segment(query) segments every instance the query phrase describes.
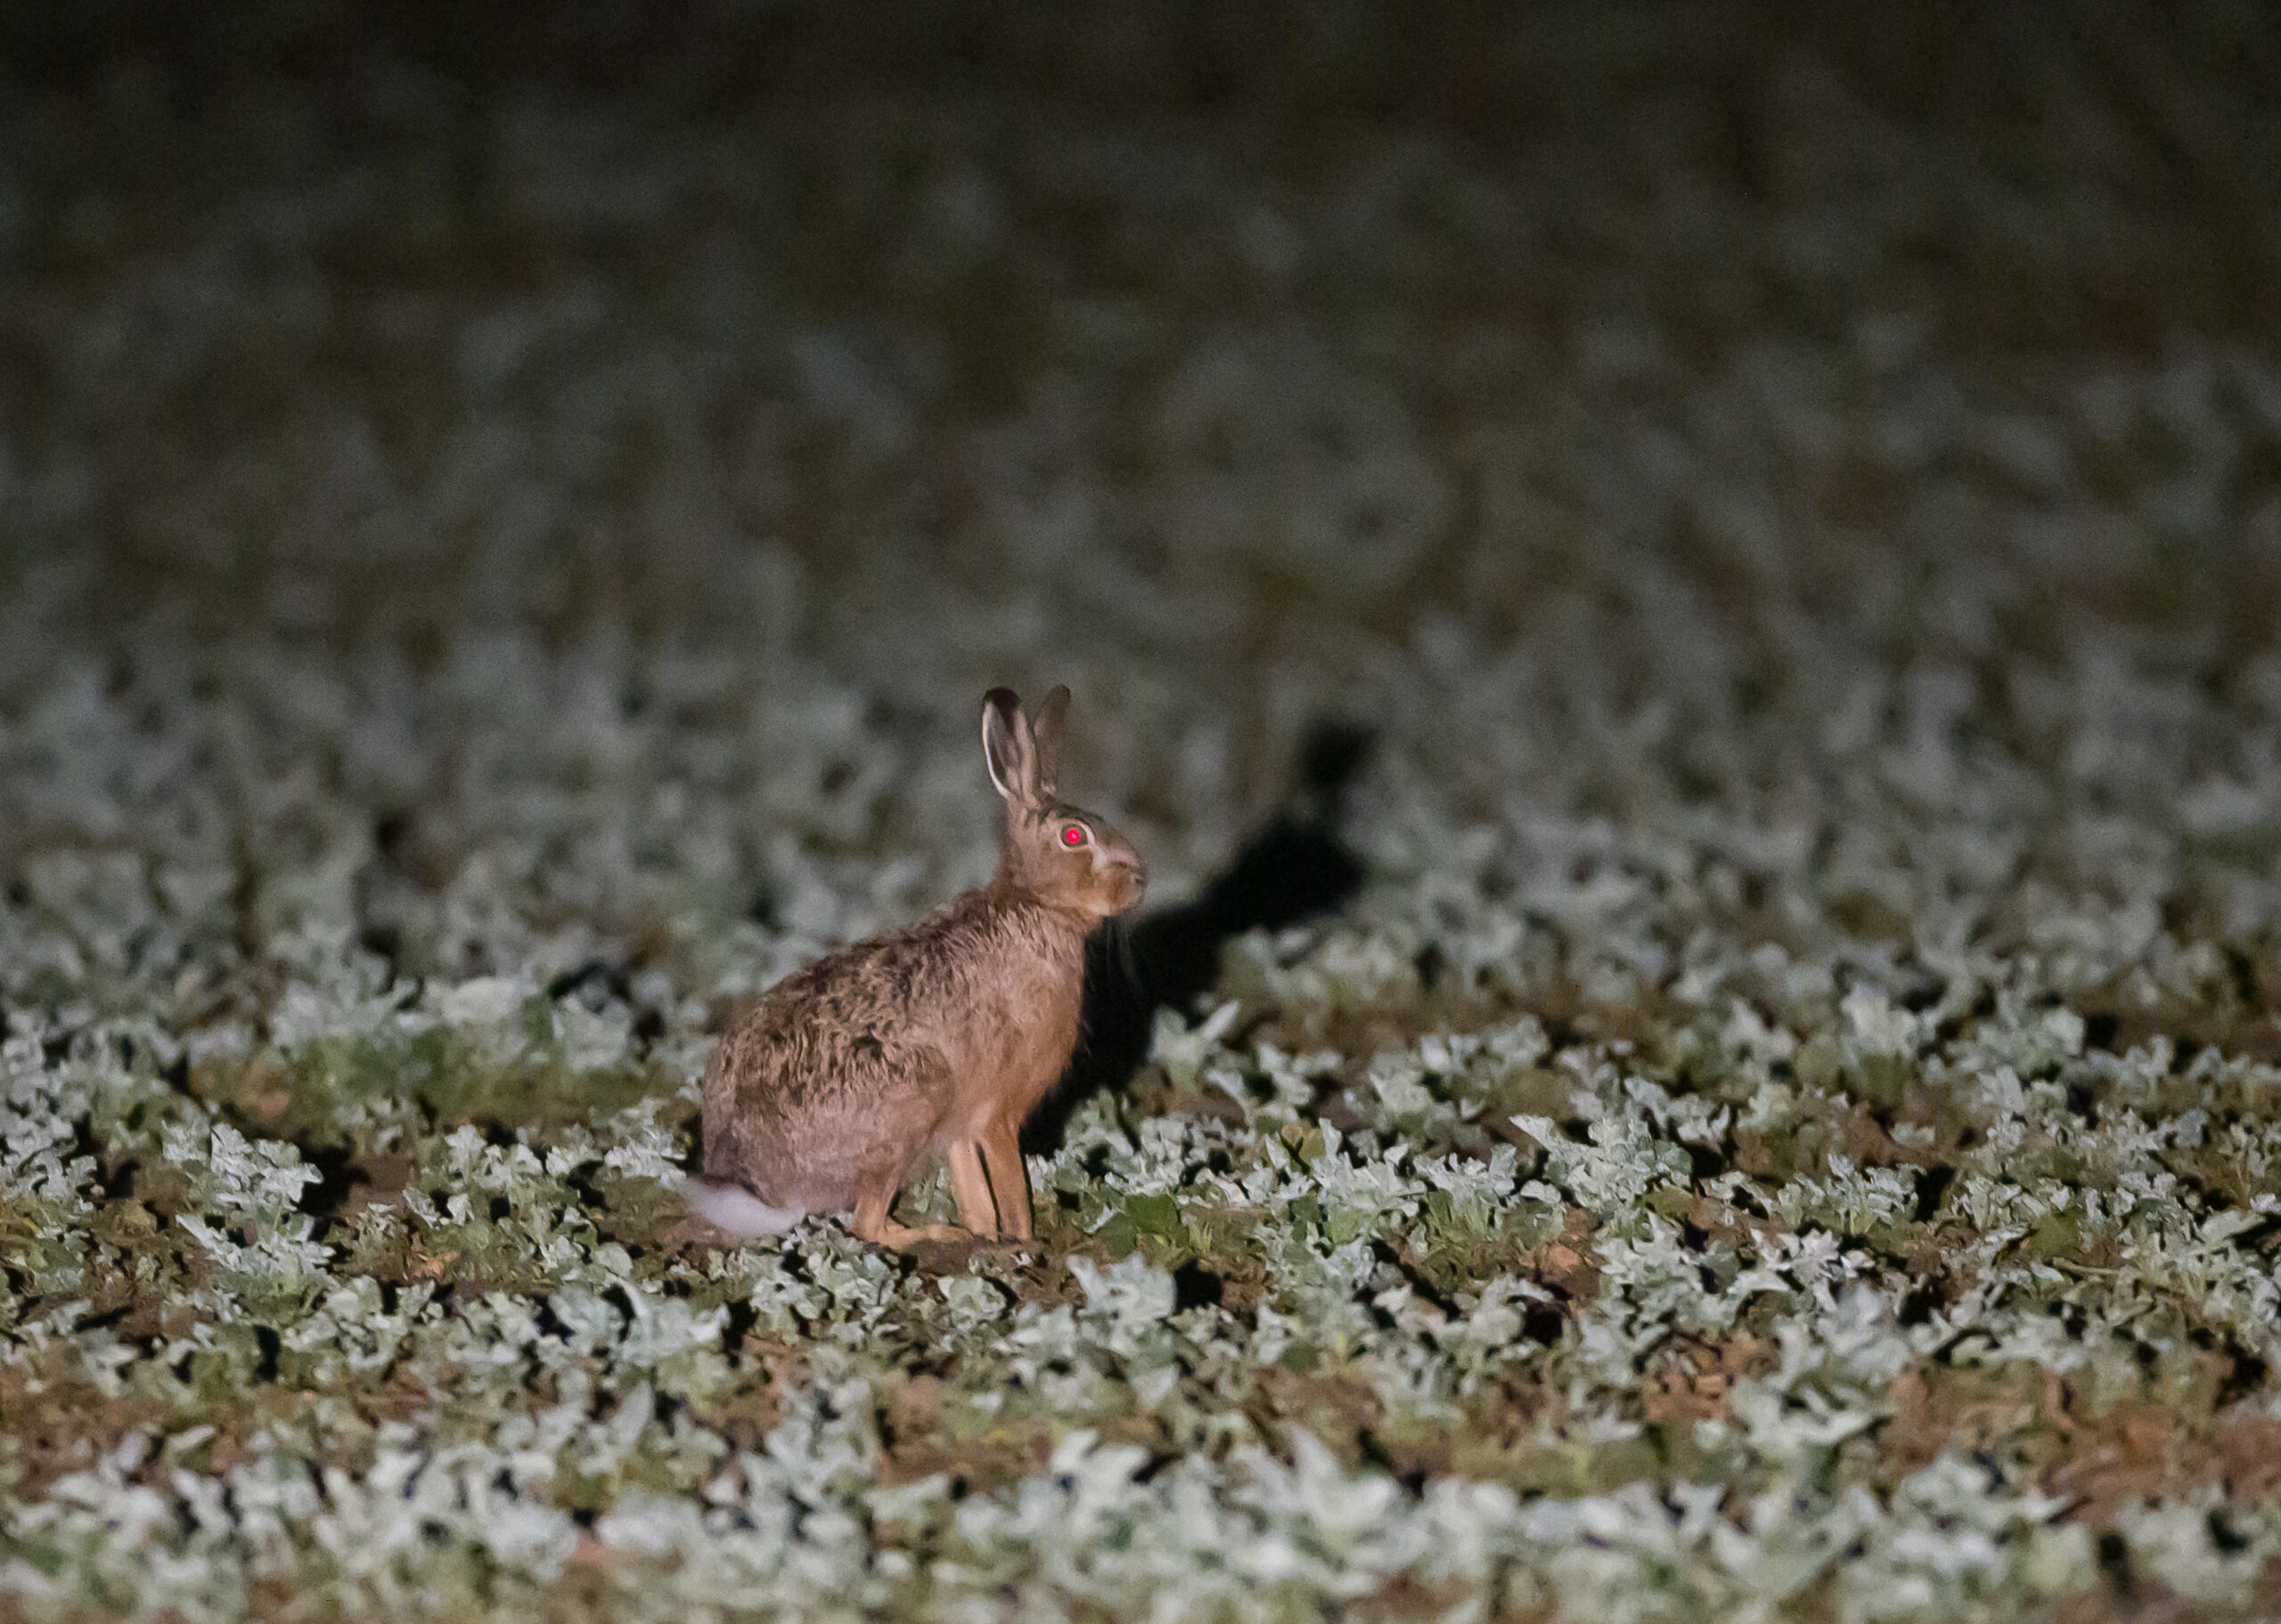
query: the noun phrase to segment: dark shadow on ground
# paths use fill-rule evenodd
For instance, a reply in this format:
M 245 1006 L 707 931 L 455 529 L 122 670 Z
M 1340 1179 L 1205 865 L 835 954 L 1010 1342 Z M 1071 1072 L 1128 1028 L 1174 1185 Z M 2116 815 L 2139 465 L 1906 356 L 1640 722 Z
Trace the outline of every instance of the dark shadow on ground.
M 1366 872 L 1359 858 L 1334 832 L 1339 803 L 1370 747 L 1369 731 L 1349 724 L 1321 722 L 1311 730 L 1302 747 L 1294 802 L 1251 834 L 1222 872 L 1191 902 L 1145 913 L 1129 927 L 1098 932 L 1088 944 L 1082 1043 L 1063 1079 L 1025 1123 L 1021 1145 L 1026 1154 L 1050 1155 L 1059 1149 L 1071 1113 L 1094 1093 L 1123 1087 L 1147 1056 L 1155 1011 L 1161 1006 L 1184 1009 L 1217 981 L 1221 949 L 1230 940 L 1253 928 L 1279 929 L 1339 908 L 1358 891 Z

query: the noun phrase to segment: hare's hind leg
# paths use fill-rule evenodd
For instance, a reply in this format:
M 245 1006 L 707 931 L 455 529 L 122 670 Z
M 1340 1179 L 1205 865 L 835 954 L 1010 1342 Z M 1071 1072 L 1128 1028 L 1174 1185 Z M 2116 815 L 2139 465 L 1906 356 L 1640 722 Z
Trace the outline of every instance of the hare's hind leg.
M 977 1142 L 964 1139 L 952 1142 L 947 1148 L 946 1157 L 952 1188 L 962 1223 L 978 1237 L 993 1238 L 1002 1233 L 1002 1224 Z
M 1019 1120 L 1010 1117 L 996 1122 L 983 1137 L 981 1150 L 996 1212 L 998 1236 L 1026 1242 L 1033 1237 L 1032 1210 L 1025 1163 L 1019 1149 Z
M 973 1239 L 971 1234 L 961 1226 L 943 1224 L 910 1228 L 892 1220 L 889 1210 L 896 1189 L 896 1186 L 890 1184 L 868 1190 L 857 1199 L 849 1227 L 858 1237 L 871 1244 L 901 1249 L 919 1241 L 954 1242 Z

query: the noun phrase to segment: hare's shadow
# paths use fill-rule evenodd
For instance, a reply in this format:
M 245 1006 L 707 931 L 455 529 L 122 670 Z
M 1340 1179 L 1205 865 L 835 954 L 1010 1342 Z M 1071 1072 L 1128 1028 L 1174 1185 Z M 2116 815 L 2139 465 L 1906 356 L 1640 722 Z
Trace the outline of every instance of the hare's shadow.
M 1345 723 L 1320 722 L 1310 730 L 1300 751 L 1298 792 L 1289 807 L 1269 819 L 1243 843 L 1227 866 L 1190 902 L 1146 912 L 1134 924 L 1097 933 L 1088 944 L 1081 1045 L 1060 1081 L 1025 1122 L 1020 1141 L 1026 1154 L 1051 1155 L 1059 1148 L 1073 1111 L 1093 1094 L 1123 1087 L 1147 1056 L 1157 1008 L 1185 1008 L 1216 981 L 1222 946 L 1251 928 L 1279 929 L 1340 907 L 1358 891 L 1366 872 L 1359 858 L 1334 832 L 1339 802 L 1369 751 L 1369 732 Z

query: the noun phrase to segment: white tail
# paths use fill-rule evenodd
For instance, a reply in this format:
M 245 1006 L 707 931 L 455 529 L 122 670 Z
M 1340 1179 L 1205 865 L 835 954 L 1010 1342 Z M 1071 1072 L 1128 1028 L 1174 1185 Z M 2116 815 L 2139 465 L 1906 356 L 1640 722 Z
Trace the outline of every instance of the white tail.
M 686 1200 L 692 1213 L 732 1235 L 748 1236 L 782 1234 L 791 1229 L 807 1215 L 802 1207 L 778 1208 L 771 1206 L 740 1187 L 692 1178 L 686 1181 Z

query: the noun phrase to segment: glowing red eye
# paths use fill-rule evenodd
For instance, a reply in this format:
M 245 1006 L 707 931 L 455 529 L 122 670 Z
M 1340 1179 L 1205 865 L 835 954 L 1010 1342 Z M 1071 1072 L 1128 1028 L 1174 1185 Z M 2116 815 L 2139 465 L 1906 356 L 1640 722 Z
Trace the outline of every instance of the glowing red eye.
M 1082 826 L 1073 824 L 1065 827 L 1061 832 L 1061 838 L 1064 845 L 1068 847 L 1077 847 L 1085 843 L 1085 832 Z

